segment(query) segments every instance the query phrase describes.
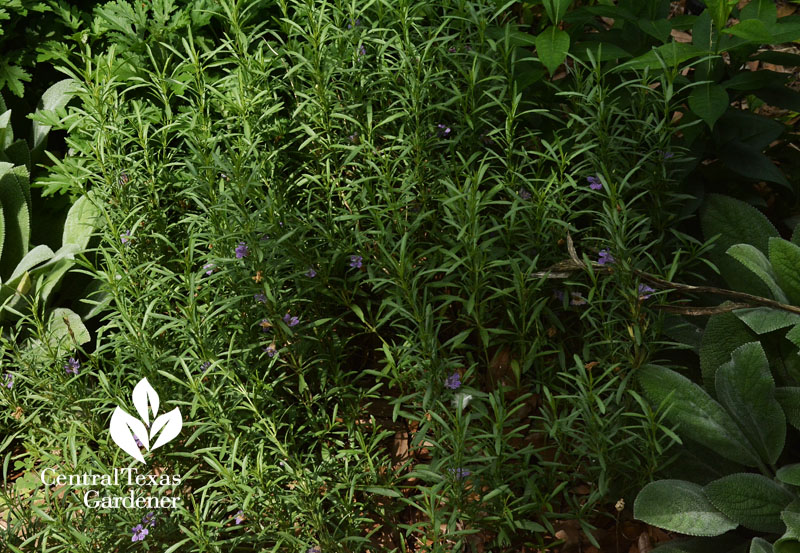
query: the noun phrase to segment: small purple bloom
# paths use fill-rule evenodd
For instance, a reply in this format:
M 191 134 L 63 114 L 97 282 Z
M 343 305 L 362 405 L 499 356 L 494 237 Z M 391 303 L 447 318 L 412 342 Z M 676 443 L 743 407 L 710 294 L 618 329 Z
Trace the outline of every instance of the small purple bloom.
M 133 437 L 137 446 L 140 448 L 143 447 L 143 444 L 138 437 L 134 434 L 133 433 Z
M 356 255 L 351 255 L 350 258 L 351 262 L 350 263 L 350 267 L 355 268 L 361 268 L 363 259 L 362 256 Z
M 309 278 L 313 278 L 317 275 L 316 271 L 312 268 L 308 268 L 310 269 L 304 274 Z
M 650 295 L 656 291 L 647 285 L 643 284 L 639 284 L 638 291 L 642 299 L 648 299 L 652 296 Z
M 615 259 L 612 255 L 607 249 L 604 249 L 599 252 L 598 264 L 602 265 L 611 264 L 615 263 Z
M 662 155 L 662 159 L 665 160 L 669 159 L 673 157 L 674 157 L 674 153 L 668 151 L 658 150 L 658 153 Z
M 132 233 L 131 229 L 126 231 L 127 232 L 120 234 L 120 239 L 123 244 L 128 244 L 130 241 L 130 237 Z
M 142 520 L 143 525 L 150 525 L 151 527 L 155 527 L 156 523 L 155 516 L 154 512 L 148 512 Z
M 359 57 L 366 55 L 366 49 L 364 45 L 362 44 L 359 49 L 358 52 Z
M 124 185 L 128 183 L 130 179 L 129 175 L 123 171 L 120 175 L 120 176 L 118 181 L 120 185 Z
M 244 513 L 243 510 L 238 510 L 235 516 L 235 524 L 238 525 L 242 523 L 245 519 Z
M 80 367 L 80 363 L 76 358 L 70 357 L 68 361 L 64 366 L 66 373 L 68 374 L 73 373 L 71 374 L 77 375 Z
M 471 475 L 471 471 L 460 467 L 458 468 L 452 468 L 448 469 L 450 473 L 454 474 L 457 479 L 463 479 Z
M 358 140 L 358 134 L 359 133 L 355 132 L 348 137 L 351 143 L 356 143 Z
M 520 189 L 518 192 L 519 197 L 523 200 L 529 200 L 532 196 L 530 192 L 524 189 Z
M 451 132 L 451 128 L 441 123 L 437 125 L 438 131 L 438 136 L 441 138 L 445 138 L 449 136 Z
M 213 274 L 215 268 L 215 264 L 213 263 L 208 263 L 203 266 L 206 275 L 210 275 Z
M 211 362 L 209 361 L 205 361 L 207 362 L 202 363 L 200 367 L 200 370 L 204 372 L 211 366 Z
M 555 290 L 554 292 L 554 296 L 558 301 L 563 302 L 564 298 L 564 291 L 560 290 Z
M 264 293 L 258 293 L 258 294 L 254 294 L 254 300 L 259 303 L 266 303 L 267 299 Z
M 347 29 L 353 29 L 351 28 L 360 26 L 360 18 L 357 18 L 354 20 L 351 19 L 347 26 Z
M 283 321 L 286 322 L 289 327 L 293 327 L 299 324 L 299 318 L 296 316 L 291 316 L 291 318 L 289 313 L 288 313 L 283 317 Z
M 10 373 L 5 373 L 4 377 L 5 379 L 5 384 L 4 384 L 6 388 L 11 389 L 13 388 L 13 384 L 14 378 L 12 374 Z
M 449 53 L 455 53 L 457 50 L 457 48 L 455 47 L 450 47 L 448 50 Z
M 310 548 L 309 548 L 306 553 L 321 553 L 321 548 L 318 546 L 314 546 Z
M 262 349 L 266 353 L 267 353 L 270 358 L 273 358 L 276 354 L 277 356 L 277 350 L 274 344 L 270 344 L 270 345 Z
M 245 257 L 249 254 L 249 250 L 246 242 L 242 241 L 238 245 L 235 250 L 236 259 L 240 259 Z
M 598 177 L 594 176 L 591 176 L 586 179 L 588 180 L 590 189 L 595 190 L 599 190 L 603 188 L 603 186 Z
M 459 373 L 454 373 L 446 379 L 445 386 L 446 387 L 453 390 L 458 389 L 462 384 L 460 379 L 461 377 Z
M 138 541 L 143 541 L 148 534 L 149 534 L 149 530 L 145 528 L 140 524 L 132 528 L 133 534 L 131 541 L 133 542 Z

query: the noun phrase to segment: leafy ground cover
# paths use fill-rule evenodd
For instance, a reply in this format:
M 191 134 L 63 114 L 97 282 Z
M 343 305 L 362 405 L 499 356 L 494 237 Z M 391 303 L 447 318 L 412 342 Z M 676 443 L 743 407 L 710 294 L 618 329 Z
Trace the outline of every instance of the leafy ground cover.
M 4 485 L 0 491 L 0 540 L 9 551 L 647 551 L 657 541 L 663 551 L 722 550 L 791 551 L 795 545 L 793 444 L 798 420 L 795 195 L 789 142 L 795 97 L 776 66 L 754 78 L 736 62 L 793 63 L 793 54 L 766 46 L 796 39 L 798 23 L 769 2 L 714 3 L 695 16 L 668 2 L 569 3 L 413 2 L 169 2 L 104 4 L 89 12 L 54 11 L 70 21 L 75 35 L 50 47 L 69 86 L 33 116 L 64 144 L 49 153 L 33 186 L 43 196 L 75 199 L 65 216 L 61 250 L 44 250 L 11 231 L 32 209 L 23 192 L 2 198 L 4 242 L 19 250 L 5 270 L 0 430 Z M 104 508 L 87 504 L 84 480 L 42 482 L 43 475 L 115 475 L 132 468 L 153 476 L 140 493 L 181 499 L 177 507 Z M 0 167 L 0 183 L 18 181 L 24 165 L 12 160 Z M 104 484 L 104 494 L 121 498 L 129 492 L 124 481 Z M 710 537 L 714 543 L 673 540 L 679 534 Z M 120 418 L 127 446 L 109 431 Z M 172 440 L 156 441 L 158 420 Z M 711 465 L 706 446 L 727 460 Z M 768 104 L 788 111 L 764 115 Z

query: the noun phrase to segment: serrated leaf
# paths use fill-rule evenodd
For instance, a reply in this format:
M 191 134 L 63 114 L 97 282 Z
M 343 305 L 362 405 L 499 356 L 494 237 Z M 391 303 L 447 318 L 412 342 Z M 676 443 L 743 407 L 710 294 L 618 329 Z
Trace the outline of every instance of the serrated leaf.
M 634 502 L 634 517 L 648 524 L 670 531 L 693 536 L 717 536 L 735 528 L 738 525 L 714 507 L 704 494 L 701 486 L 681 480 L 660 480 L 649 484 L 640 491 Z
M 771 265 L 766 256 L 754 246 L 747 244 L 736 244 L 727 249 L 726 253 L 741 263 L 767 285 L 772 293 L 772 298 L 782 303 L 787 303 L 788 299 L 776 282 L 775 275 Z
M 769 368 L 766 354 L 759 342 L 750 342 L 738 348 L 732 352 L 731 360 L 718 368 L 715 381 L 718 400 L 724 406 L 760 457 L 767 464 L 774 464 L 784 447 L 786 436 L 786 419 L 781 407 L 775 400 L 775 384 Z
M 773 548 L 771 544 L 762 538 L 757 537 L 752 539 L 750 546 L 749 553 L 773 553 Z
M 786 333 L 786 338 L 798 347 L 800 347 L 800 325 L 796 325 Z
M 720 270 L 723 277 L 734 290 L 767 297 L 770 293 L 769 288 L 751 273 L 742 271 L 741 264 L 725 253 L 731 246 L 742 243 L 753 245 L 763 253 L 769 253 L 769 237 L 778 237 L 779 233 L 766 217 L 753 207 L 736 199 L 716 194 L 709 194 L 705 200 L 705 205 L 701 213 L 701 221 L 704 237 L 709 239 L 716 235 L 720 235 L 709 255 L 710 259 Z
M 785 483 L 797 486 L 800 486 L 800 463 L 797 464 L 787 465 L 780 468 L 776 474 L 777 479 Z
M 785 533 L 774 543 L 773 547 L 774 553 L 798 553 L 800 550 L 800 514 L 790 511 L 782 511 L 781 517 L 786 527 Z
M 693 440 L 726 458 L 746 466 L 758 466 L 758 454 L 749 443 L 748 439 L 724 408 L 701 388 L 685 377 L 671 370 L 655 365 L 649 365 L 639 370 L 639 379 L 646 396 L 656 405 L 660 405 L 669 397 L 670 409 L 667 415 L 668 420 L 679 425 L 677 432 L 681 437 Z
M 785 311 L 765 307 L 753 308 L 740 309 L 732 312 L 752 330 L 759 335 L 767 333 L 800 323 L 800 315 Z
M 728 108 L 730 101 L 727 93 L 723 86 L 712 83 L 706 83 L 694 87 L 688 98 L 688 102 L 690 109 L 708 125 L 710 129 L 713 129 L 715 123 Z
M 703 383 L 708 390 L 714 390 L 716 372 L 721 365 L 729 361 L 734 350 L 744 344 L 757 339 L 757 335 L 733 313 L 722 313 L 709 318 L 707 325 L 702 337 L 700 351 L 700 361 Z
M 787 420 L 793 427 L 800 429 L 800 387 L 777 387 L 775 391 L 775 397 L 779 404 L 783 410 Z
M 726 476 L 708 484 L 703 489 L 704 494 L 717 509 L 734 522 L 752 530 L 771 533 L 780 533 L 785 529 L 780 516 L 783 509 L 795 499 L 794 495 L 773 481 L 760 474 L 740 473 Z
M 555 71 L 564 61 L 569 50 L 570 42 L 570 37 L 566 32 L 551 26 L 540 33 L 535 39 L 537 56 L 552 75 Z
M 800 247 L 788 241 L 778 238 L 771 238 L 769 241 L 769 258 L 776 276 L 779 285 L 784 291 L 793 305 L 800 305 Z

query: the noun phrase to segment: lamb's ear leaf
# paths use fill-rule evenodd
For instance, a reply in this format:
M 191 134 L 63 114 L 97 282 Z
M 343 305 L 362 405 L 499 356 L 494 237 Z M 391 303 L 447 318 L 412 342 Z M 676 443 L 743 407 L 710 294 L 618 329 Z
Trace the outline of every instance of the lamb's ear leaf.
M 135 434 L 144 445 L 145 448 L 149 450 L 149 442 L 147 430 L 142 422 L 124 411 L 118 406 L 112 415 L 109 429 L 113 441 L 124 451 L 140 462 L 145 463 L 144 459 L 134 437 Z
M 163 426 L 163 430 L 153 445 L 152 449 L 155 449 L 167 443 L 176 437 L 180 432 L 182 428 L 182 420 L 179 409 L 176 407 L 175 409 L 158 417 L 152 424 L 150 437 L 154 439 Z

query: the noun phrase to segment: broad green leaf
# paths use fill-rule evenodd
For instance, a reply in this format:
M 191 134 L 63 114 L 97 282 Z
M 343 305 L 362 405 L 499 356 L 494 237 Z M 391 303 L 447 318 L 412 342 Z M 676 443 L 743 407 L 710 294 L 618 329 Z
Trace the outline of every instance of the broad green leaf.
M 668 41 L 672 30 L 672 26 L 669 20 L 665 19 L 650 20 L 648 19 L 639 19 L 637 24 L 642 31 L 655 38 L 660 42 L 665 43 Z
M 760 335 L 800 323 L 800 315 L 778 309 L 774 309 L 767 307 L 760 307 L 756 308 L 747 308 L 734 311 L 734 314 L 748 326 L 751 330 Z
M 752 42 L 768 44 L 772 44 L 774 39 L 767 25 L 761 21 L 752 19 L 750 20 L 744 20 L 737 24 L 725 29 L 724 32 L 747 40 Z
M 30 216 L 29 205 L 25 193 L 27 182 L 27 171 L 23 183 L 19 170 L 24 168 L 13 167 L 8 163 L 0 163 L 0 202 L 4 216 L 5 226 L 5 232 L 2 256 L 2 270 L 0 276 L 6 278 L 28 250 L 30 231 Z
M 778 283 L 784 291 L 793 305 L 800 305 L 800 247 L 788 241 L 778 238 L 771 238 L 769 241 L 769 258 L 775 272 Z
M 780 533 L 785 529 L 781 519 L 781 511 L 794 500 L 795 496 L 770 479 L 760 474 L 740 473 L 730 475 L 714 481 L 704 487 L 703 491 L 708 499 L 717 509 L 734 522 L 752 530 L 771 533 Z
M 800 429 L 800 387 L 777 387 L 775 391 L 775 397 L 779 404 L 783 410 L 787 420 L 793 427 Z
M 10 124 L 11 110 L 4 110 L 0 115 L 0 152 L 6 149 L 14 141 L 13 129 Z
M 70 350 L 74 348 L 75 344 L 72 339 L 73 336 L 78 345 L 86 344 L 91 338 L 89 332 L 78 315 L 71 310 L 66 308 L 57 308 L 53 310 L 49 319 L 49 329 L 51 333 L 51 344 L 55 345 L 57 344 Z
M 736 0 L 706 0 L 705 2 L 707 9 L 711 14 L 715 25 L 719 30 L 724 28 L 733 7 L 736 3 Z
M 792 42 L 800 39 L 800 23 L 791 22 L 779 23 L 768 25 L 768 29 L 771 36 L 770 44 L 782 44 L 786 42 Z
M 688 99 L 689 106 L 692 111 L 706 123 L 709 127 L 713 129 L 715 123 L 728 107 L 730 102 L 728 95 L 724 88 L 719 85 L 711 83 L 706 83 L 694 87 Z
M 703 382 L 708 390 L 713 390 L 716 376 L 716 372 L 721 365 L 729 361 L 734 350 L 744 344 L 757 339 L 757 335 L 733 313 L 722 313 L 709 318 L 702 338 L 700 352 L 700 362 Z
M 766 297 L 770 294 L 769 288 L 754 275 L 748 271 L 741 271 L 741 264 L 724 253 L 733 245 L 742 243 L 751 244 L 766 254 L 769 249 L 769 237 L 779 237 L 778 232 L 765 216 L 753 207 L 737 199 L 716 194 L 710 194 L 706 196 L 704 208 L 701 213 L 701 222 L 705 238 L 710 239 L 716 235 L 720 235 L 709 255 L 710 259 L 720 270 L 723 277 L 734 290 L 745 292 Z
M 784 448 L 786 436 L 786 419 L 781 407 L 775 400 L 775 384 L 768 365 L 767 357 L 759 342 L 750 342 L 736 349 L 732 354 L 731 361 L 720 366 L 716 374 L 716 388 L 718 401 L 723 405 L 758 453 L 764 463 L 773 465 Z
M 758 466 L 758 456 L 745 435 L 722 406 L 713 399 L 701 388 L 682 375 L 660 366 L 649 365 L 639 370 L 639 379 L 646 396 L 656 405 L 660 405 L 669 398 L 670 409 L 667 415 L 668 420 L 679 425 L 677 432 L 681 437 L 693 440 L 707 448 L 726 458 L 747 466 Z
M 750 546 L 749 553 L 773 553 L 773 548 L 771 544 L 765 540 L 758 537 L 752 539 Z
M 70 78 L 56 82 L 47 89 L 42 96 L 36 113 L 50 111 L 54 111 L 64 107 L 74 95 L 76 90 L 76 82 Z M 34 119 L 33 124 L 33 150 L 39 149 L 43 144 L 46 137 L 50 130 L 51 126 L 42 124 Z
M 742 143 L 737 140 L 729 140 L 720 153 L 720 158 L 728 168 L 743 176 L 759 181 L 764 180 L 779 184 L 791 190 L 791 185 L 783 174 L 767 156 L 760 152 L 760 149 Z
M 73 204 L 68 213 L 65 221 L 62 239 L 62 244 L 76 244 L 81 250 L 86 248 L 93 232 L 100 221 L 100 210 L 92 199 L 93 194 L 91 193 L 82 196 Z
M 738 525 L 714 507 L 704 494 L 701 486 L 681 480 L 662 480 L 649 483 L 639 492 L 634 503 L 634 517 L 648 524 L 670 531 L 693 536 L 717 536 L 735 528 Z
M 785 533 L 774 543 L 773 547 L 774 553 L 800 553 L 800 514 L 788 510 L 782 512 L 781 516 L 786 528 Z
M 555 71 L 564 61 L 569 50 L 570 42 L 569 36 L 566 32 L 551 26 L 546 29 L 536 37 L 536 49 L 538 57 L 552 75 Z
M 760 21 L 765 24 L 772 24 L 777 22 L 777 9 L 773 0 L 751 0 L 747 5 L 742 8 L 739 18 L 742 21 L 755 19 Z
M 800 246 L 800 224 L 799 224 L 795 226 L 795 227 L 792 234 L 791 241 L 794 244 Z
M 798 347 L 800 347 L 800 325 L 795 326 L 787 332 L 786 337 L 789 340 Z
M 767 285 L 772 293 L 772 298 L 782 303 L 787 303 L 788 299 L 776 282 L 776 278 L 771 265 L 765 254 L 750 244 L 737 244 L 729 247 L 726 253 L 741 263 L 758 277 Z
M 789 109 L 795 111 L 800 111 L 800 93 L 786 86 L 776 87 L 766 87 L 758 89 L 753 92 L 758 98 L 773 106 L 785 109 Z
M 610 43 L 595 41 L 586 41 L 573 44 L 570 50 L 576 58 L 585 61 L 589 61 L 589 56 L 586 50 L 589 50 L 596 61 L 604 61 L 620 59 L 626 59 L 631 57 L 630 53 L 618 46 Z
M 797 464 L 787 465 L 780 468 L 776 474 L 777 479 L 782 482 L 796 486 L 800 486 L 800 463 Z
M 716 123 L 716 130 L 723 136 L 736 140 L 743 145 L 759 151 L 765 148 L 781 136 L 785 130 L 784 125 L 778 121 L 746 111 L 736 110 L 730 110 Z
M 619 66 L 619 70 L 636 69 L 662 69 L 660 58 L 663 60 L 667 67 L 675 67 L 694 57 L 698 57 L 705 54 L 705 50 L 690 44 L 674 42 L 669 42 Z
M 767 87 L 780 87 L 785 85 L 788 80 L 788 75 L 772 71 L 763 70 L 759 71 L 744 71 L 721 83 L 724 88 L 739 91 L 752 91 Z

